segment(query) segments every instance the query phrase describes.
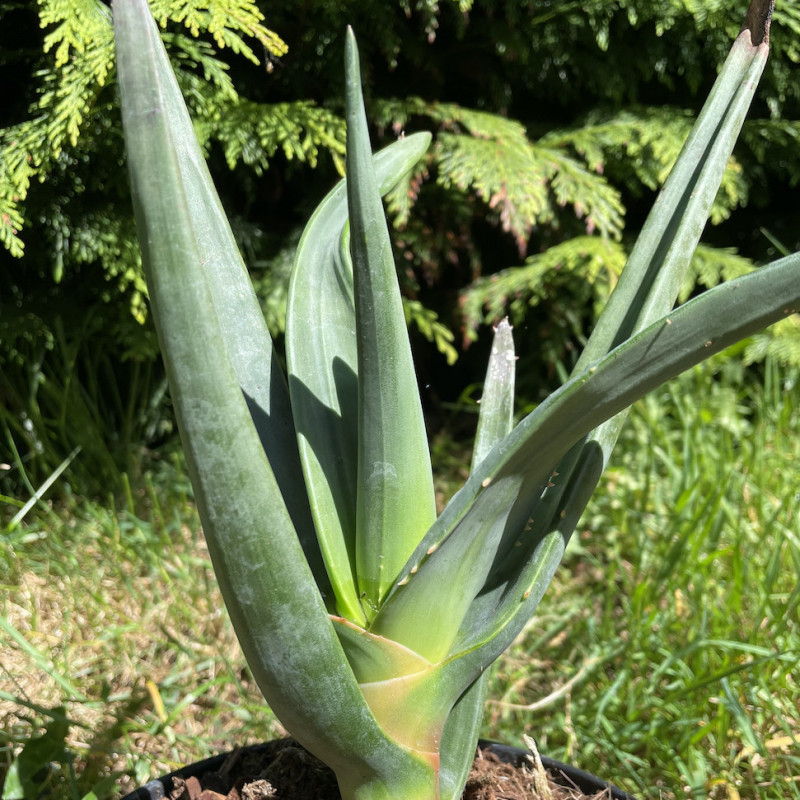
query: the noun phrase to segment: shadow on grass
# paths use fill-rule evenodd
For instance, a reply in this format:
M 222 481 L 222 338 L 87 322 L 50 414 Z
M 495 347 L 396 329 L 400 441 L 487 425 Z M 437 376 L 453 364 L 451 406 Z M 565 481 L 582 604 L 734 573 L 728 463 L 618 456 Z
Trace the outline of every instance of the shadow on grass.
M 0 733 L 0 783 L 2 800 L 80 800 L 85 797 L 99 800 L 116 795 L 116 784 L 120 775 L 118 750 L 130 728 L 131 722 L 148 702 L 147 692 L 136 693 L 114 708 L 100 702 L 87 704 L 95 708 L 105 708 L 106 714 L 100 725 L 90 725 L 70 715 L 65 705 L 42 707 L 23 698 L 3 693 L 0 698 L 10 706 Z M 73 745 L 75 733 L 82 734 L 93 731 L 85 746 L 77 748 Z M 8 717 L 17 717 L 10 725 Z

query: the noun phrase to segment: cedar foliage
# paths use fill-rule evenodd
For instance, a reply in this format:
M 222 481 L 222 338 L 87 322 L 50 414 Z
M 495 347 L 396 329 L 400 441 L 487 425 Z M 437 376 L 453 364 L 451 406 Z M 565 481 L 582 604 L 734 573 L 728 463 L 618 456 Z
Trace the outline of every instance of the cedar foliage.
M 526 387 L 533 399 L 547 387 L 547 368 L 567 370 L 597 306 L 610 290 L 653 194 L 666 175 L 739 25 L 745 5 L 722 0 L 650 2 L 646 0 L 509 0 L 373 3 L 362 0 L 316 0 L 304 4 L 239 0 L 150 0 L 205 151 L 274 333 L 281 333 L 287 270 L 304 218 L 343 169 L 341 57 L 345 22 L 359 32 L 376 146 L 418 128 L 433 130 L 434 144 L 426 158 L 388 199 L 402 271 L 407 321 L 433 346 L 424 380 L 445 400 L 461 390 L 438 383 L 436 349 L 452 363 L 460 356 L 462 383 L 481 379 L 469 368 L 484 325 L 507 315 L 526 326 L 518 332 L 527 374 L 544 376 Z M 4 291 L 0 301 L 0 356 L 6 427 L 27 464 L 54 450 L 37 474 L 44 477 L 77 443 L 64 421 L 65 391 L 81 390 L 71 401 L 108 425 L 104 437 L 121 440 L 117 464 L 127 470 L 131 451 L 161 438 L 170 426 L 153 410 L 164 405 L 127 190 L 108 5 L 100 0 L 0 0 L 0 72 L 12 98 L 0 111 L 0 240 Z M 800 172 L 800 81 L 800 0 L 781 0 L 774 16 L 771 60 L 711 215 L 710 225 L 681 296 L 747 270 L 780 248 L 797 249 L 800 211 L 790 200 Z M 800 331 L 794 318 L 750 342 L 745 356 L 751 361 L 767 353 L 800 364 Z M 70 377 L 47 365 L 65 357 L 75 370 Z

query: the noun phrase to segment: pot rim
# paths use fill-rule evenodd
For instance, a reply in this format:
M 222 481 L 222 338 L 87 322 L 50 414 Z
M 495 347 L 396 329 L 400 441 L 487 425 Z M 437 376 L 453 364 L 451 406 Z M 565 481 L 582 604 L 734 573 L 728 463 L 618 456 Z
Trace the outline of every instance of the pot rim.
M 187 765 L 162 776 L 153 779 L 124 796 L 120 800 L 164 800 L 172 789 L 173 780 L 177 777 L 186 778 L 210 772 L 223 763 L 236 750 L 230 750 Z M 567 786 L 574 786 L 588 794 L 607 791 L 611 800 L 637 800 L 634 796 L 606 781 L 577 767 L 559 761 L 546 756 L 540 756 L 543 766 L 547 771 L 560 774 L 568 781 Z M 479 739 L 478 746 L 482 749 L 488 749 L 504 762 L 518 765 L 531 753 L 527 750 L 491 740 Z M 268 743 L 261 743 L 238 748 L 244 751 L 257 751 L 266 747 Z

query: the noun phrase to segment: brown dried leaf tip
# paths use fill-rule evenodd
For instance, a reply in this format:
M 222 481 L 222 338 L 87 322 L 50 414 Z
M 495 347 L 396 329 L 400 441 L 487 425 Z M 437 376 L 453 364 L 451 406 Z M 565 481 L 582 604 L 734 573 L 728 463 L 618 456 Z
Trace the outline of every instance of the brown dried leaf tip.
M 741 31 L 749 30 L 753 46 L 757 47 L 763 44 L 769 44 L 769 34 L 772 16 L 775 0 L 751 0 Z

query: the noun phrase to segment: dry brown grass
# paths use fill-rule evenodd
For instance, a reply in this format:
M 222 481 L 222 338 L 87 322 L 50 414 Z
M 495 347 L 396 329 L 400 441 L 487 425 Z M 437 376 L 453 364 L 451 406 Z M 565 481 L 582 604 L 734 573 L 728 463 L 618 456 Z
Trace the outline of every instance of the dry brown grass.
M 216 586 L 203 541 L 195 526 L 166 526 L 158 519 L 137 521 L 147 541 L 124 542 L 136 521 L 129 516 L 108 515 L 100 526 L 88 517 L 70 520 L 63 529 L 35 542 L 36 547 L 8 549 L 3 554 L 8 571 L 0 613 L 24 642 L 5 632 L 0 653 L 0 728 L 8 762 L 12 751 L 48 723 L 48 710 L 63 707 L 71 722 L 65 744 L 75 755 L 82 788 L 105 775 L 120 771 L 137 777 L 121 779 L 120 790 L 132 789 L 133 781 L 163 773 L 237 743 L 249 743 L 284 733 L 264 705 L 247 671 Z M 58 553 L 48 545 L 57 538 L 69 544 L 70 551 Z

